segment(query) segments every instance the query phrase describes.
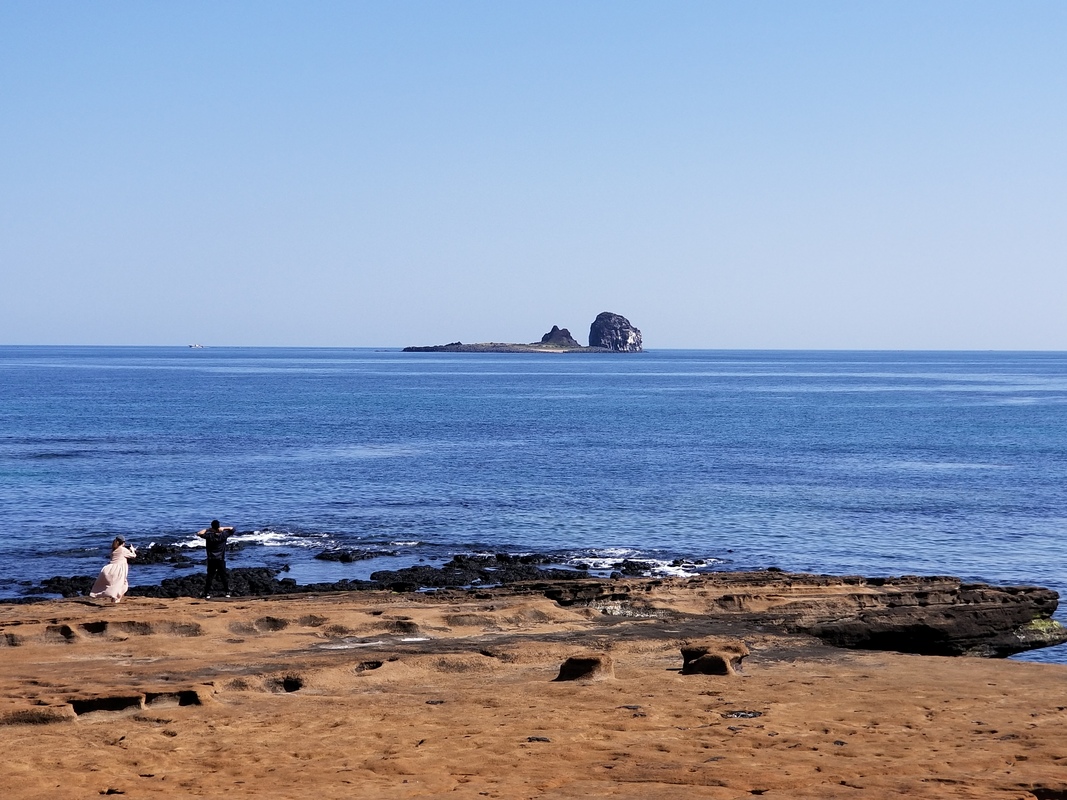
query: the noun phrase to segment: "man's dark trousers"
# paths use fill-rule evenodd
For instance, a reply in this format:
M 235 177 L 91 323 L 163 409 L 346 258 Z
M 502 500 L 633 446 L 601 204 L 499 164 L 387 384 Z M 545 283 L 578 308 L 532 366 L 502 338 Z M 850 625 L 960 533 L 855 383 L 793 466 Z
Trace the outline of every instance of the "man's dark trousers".
M 204 594 L 206 596 L 211 594 L 211 590 L 217 575 L 221 580 L 222 587 L 224 595 L 230 593 L 225 558 L 214 558 L 209 556 L 207 559 L 207 570 Z

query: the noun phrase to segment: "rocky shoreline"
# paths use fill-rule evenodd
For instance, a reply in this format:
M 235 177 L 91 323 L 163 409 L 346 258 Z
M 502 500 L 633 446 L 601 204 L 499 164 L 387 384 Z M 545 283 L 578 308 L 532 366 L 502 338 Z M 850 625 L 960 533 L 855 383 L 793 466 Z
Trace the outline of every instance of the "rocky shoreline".
M 969 655 L 996 655 L 984 649 L 1006 631 L 1048 620 L 1058 598 L 1049 590 L 968 585 L 950 577 L 873 579 L 766 572 L 710 573 L 693 578 L 538 579 L 491 587 L 286 593 L 216 600 L 133 596 L 116 605 L 78 597 L 21 605 L 0 603 L 0 746 L 5 750 L 4 797 L 75 799 L 116 793 L 136 797 L 209 796 L 455 798 L 739 798 L 999 798 L 1019 800 L 1067 799 L 1067 667 L 983 658 L 954 658 L 835 647 L 862 630 L 870 645 L 898 643 L 902 636 Z M 489 569 L 485 563 L 460 562 L 452 574 Z
M 787 573 L 776 569 L 754 572 L 710 572 L 687 578 L 634 578 L 650 566 L 642 562 L 621 561 L 610 578 L 597 578 L 578 570 L 552 568 L 549 555 L 457 556 L 440 567 L 421 565 L 372 573 L 370 580 L 353 580 L 301 585 L 269 568 L 230 569 L 230 584 L 234 597 L 270 597 L 313 593 L 463 591 L 481 599 L 515 595 L 538 595 L 564 606 L 579 606 L 621 616 L 676 617 L 681 613 L 675 597 L 686 596 L 695 613 L 788 633 L 805 633 L 837 647 L 948 656 L 968 655 L 1003 657 L 1024 651 L 1067 643 L 1067 629 L 1051 618 L 1058 607 L 1058 593 L 1042 587 L 1004 587 L 967 583 L 953 576 L 874 578 Z M 151 598 L 199 597 L 204 591 L 204 572 L 164 580 L 157 586 L 132 586 L 128 597 Z M 46 579 L 37 589 L 70 597 L 86 596 L 93 576 L 74 576 Z M 32 596 L 19 602 L 45 602 L 45 598 Z

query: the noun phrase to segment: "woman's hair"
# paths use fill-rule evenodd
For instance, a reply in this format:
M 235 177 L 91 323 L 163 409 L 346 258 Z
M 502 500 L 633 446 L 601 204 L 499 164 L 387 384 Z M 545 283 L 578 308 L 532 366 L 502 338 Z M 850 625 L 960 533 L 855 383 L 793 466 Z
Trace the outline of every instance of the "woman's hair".
M 122 536 L 117 536 L 112 543 L 111 550 L 113 551 L 126 543 Z

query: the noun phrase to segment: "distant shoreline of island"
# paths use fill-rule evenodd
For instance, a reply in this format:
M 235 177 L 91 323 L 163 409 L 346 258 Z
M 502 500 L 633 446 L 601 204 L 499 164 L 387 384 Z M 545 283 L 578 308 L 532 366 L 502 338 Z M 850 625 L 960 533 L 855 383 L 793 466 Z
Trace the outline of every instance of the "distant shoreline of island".
M 449 343 L 449 344 L 425 346 L 411 346 L 402 348 L 402 352 L 437 353 L 500 353 L 504 354 L 515 353 L 549 353 L 553 354 L 582 353 L 613 354 L 619 352 L 600 347 L 570 346 L 564 346 L 536 343 L 501 343 L 493 342 L 464 344 L 460 342 Z
M 489 342 L 465 344 L 458 341 L 447 344 L 403 347 L 402 352 L 438 353 L 554 353 L 628 353 L 643 352 L 641 331 L 630 324 L 626 318 L 612 312 L 601 312 L 590 326 L 589 345 L 584 346 L 574 339 L 569 330 L 555 325 L 542 338 L 540 342 L 516 343 Z

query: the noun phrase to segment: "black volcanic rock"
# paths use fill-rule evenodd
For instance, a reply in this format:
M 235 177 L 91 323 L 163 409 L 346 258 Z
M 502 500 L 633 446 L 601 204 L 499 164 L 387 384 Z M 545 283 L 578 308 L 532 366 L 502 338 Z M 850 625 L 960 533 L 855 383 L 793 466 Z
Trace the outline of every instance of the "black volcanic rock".
M 331 561 L 343 563 L 352 563 L 358 561 L 367 560 L 384 556 L 396 556 L 398 552 L 394 551 L 353 549 L 340 549 L 336 550 L 326 550 L 314 556 L 317 560 Z
M 551 330 L 542 337 L 541 344 L 568 347 L 579 347 L 581 346 L 572 336 L 567 328 L 560 329 L 557 325 L 553 325 Z
M 279 570 L 265 567 L 250 568 L 234 568 L 228 570 L 229 583 L 232 595 L 236 597 L 280 595 L 301 592 L 320 592 L 370 590 L 381 588 L 379 584 L 369 581 L 343 580 L 332 583 L 301 585 L 289 578 L 278 579 Z M 206 576 L 203 571 L 182 577 L 165 579 L 157 586 L 136 586 L 130 588 L 128 595 L 134 597 L 174 598 L 179 597 L 197 597 L 203 594 Z
M 995 587 L 983 584 L 967 584 L 951 578 L 942 578 L 939 586 L 936 578 L 915 578 L 913 586 L 891 587 L 896 593 L 895 602 L 859 609 L 847 617 L 798 621 L 795 629 L 815 635 L 834 646 L 859 649 L 891 650 L 929 655 L 1003 657 L 1029 649 L 1067 641 L 1067 632 L 1050 620 L 1058 605 L 1058 592 L 1041 587 Z
M 473 556 L 457 555 L 449 562 L 440 567 L 421 565 L 395 570 L 384 570 L 371 573 L 371 579 L 394 590 L 409 591 L 422 587 L 431 588 L 452 588 L 476 585 L 502 585 L 524 581 L 565 581 L 589 577 L 587 573 L 574 570 L 542 567 L 537 565 L 547 563 L 549 559 L 541 555 L 519 556 L 499 554 L 493 556 Z
M 59 594 L 66 598 L 75 597 L 88 594 L 95 581 L 95 576 L 55 576 L 41 581 L 39 585 L 33 587 L 30 591 L 34 594 Z
M 647 575 L 657 566 L 653 563 L 628 559 L 612 564 L 614 569 L 619 571 L 623 576 L 632 577 Z
M 616 352 L 642 352 L 642 339 L 640 330 L 631 325 L 626 318 L 611 312 L 602 312 L 596 318 L 590 327 L 589 346 L 593 348 L 601 348 Z
M 191 566 L 193 559 L 187 554 L 191 551 L 178 545 L 169 545 L 154 543 L 146 547 L 137 548 L 137 558 L 133 561 L 136 566 L 145 565 L 168 564 Z

